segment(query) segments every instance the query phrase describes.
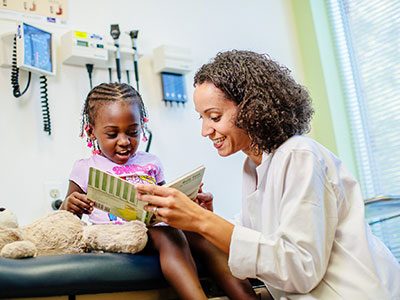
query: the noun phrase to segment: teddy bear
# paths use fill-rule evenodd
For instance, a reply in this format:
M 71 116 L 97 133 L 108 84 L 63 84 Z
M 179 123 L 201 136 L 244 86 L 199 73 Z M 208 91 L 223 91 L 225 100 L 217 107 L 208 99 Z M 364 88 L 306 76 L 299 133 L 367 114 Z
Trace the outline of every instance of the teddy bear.
M 146 225 L 142 222 L 138 221 L 132 221 L 121 224 L 87 225 L 77 216 L 65 210 L 55 211 L 23 227 L 19 227 L 17 219 L 13 212 L 4 208 L 0 208 L 0 257 L 11 258 L 23 258 L 48 255 L 81 253 L 96 251 L 126 253 L 135 253 L 140 251 L 145 247 L 148 238 Z

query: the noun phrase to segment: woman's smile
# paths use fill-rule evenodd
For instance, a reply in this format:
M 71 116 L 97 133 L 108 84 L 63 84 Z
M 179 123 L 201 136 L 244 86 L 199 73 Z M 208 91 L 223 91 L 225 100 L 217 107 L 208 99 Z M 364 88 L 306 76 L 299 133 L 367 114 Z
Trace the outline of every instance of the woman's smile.
M 221 138 L 212 139 L 213 143 L 215 148 L 220 149 L 223 145 L 224 140 L 225 142 L 226 137 L 219 137 Z

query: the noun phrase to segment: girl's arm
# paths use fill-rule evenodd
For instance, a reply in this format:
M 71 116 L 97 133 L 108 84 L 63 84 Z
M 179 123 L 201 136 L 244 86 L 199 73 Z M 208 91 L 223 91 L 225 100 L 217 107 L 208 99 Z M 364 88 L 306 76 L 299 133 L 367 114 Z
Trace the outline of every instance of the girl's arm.
M 80 217 L 81 217 L 83 213 L 90 214 L 93 210 L 93 202 L 87 199 L 87 197 L 83 190 L 74 182 L 70 180 L 66 198 L 63 202 L 59 209 L 62 210 L 66 210 L 71 212 L 75 214 Z

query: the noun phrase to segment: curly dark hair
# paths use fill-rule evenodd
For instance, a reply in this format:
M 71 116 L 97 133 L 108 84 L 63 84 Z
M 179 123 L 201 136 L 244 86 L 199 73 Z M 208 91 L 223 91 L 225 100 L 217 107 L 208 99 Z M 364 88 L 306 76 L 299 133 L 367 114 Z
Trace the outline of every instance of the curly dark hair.
M 271 153 L 289 138 L 293 136 L 309 132 L 311 119 L 314 112 L 308 91 L 291 77 L 289 69 L 272 60 L 268 55 L 247 51 L 232 50 L 218 53 L 214 59 L 200 68 L 194 76 L 194 86 L 207 82 L 212 83 L 223 92 L 227 99 L 232 101 L 239 107 L 235 122 L 236 126 L 246 131 L 252 141 L 251 147 L 258 153 L 264 152 Z

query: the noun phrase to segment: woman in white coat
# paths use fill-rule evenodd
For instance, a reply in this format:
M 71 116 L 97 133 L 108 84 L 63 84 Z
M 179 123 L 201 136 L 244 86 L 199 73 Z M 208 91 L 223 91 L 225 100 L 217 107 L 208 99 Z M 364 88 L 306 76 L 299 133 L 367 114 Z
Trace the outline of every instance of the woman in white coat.
M 203 194 L 198 195 L 200 206 L 175 189 L 149 185 L 138 187 L 141 199 L 149 202 L 147 209 L 155 211 L 161 220 L 177 228 L 198 233 L 229 255 L 229 266 L 233 275 L 239 278 L 258 278 L 264 282 L 275 299 L 283 297 L 291 299 L 400 299 L 400 266 L 387 248 L 371 232 L 364 219 L 364 205 L 359 185 L 337 157 L 317 142 L 303 135 L 309 131 L 309 125 L 313 112 L 308 91 L 293 80 L 288 69 L 271 60 L 268 56 L 248 51 L 228 51 L 219 54 L 209 63 L 202 66 L 195 76 L 194 104 L 202 120 L 202 136 L 210 138 L 219 155 L 223 157 L 242 151 L 247 155 L 243 169 L 243 192 L 241 221 L 234 225 L 203 207 L 211 207 L 210 198 Z

